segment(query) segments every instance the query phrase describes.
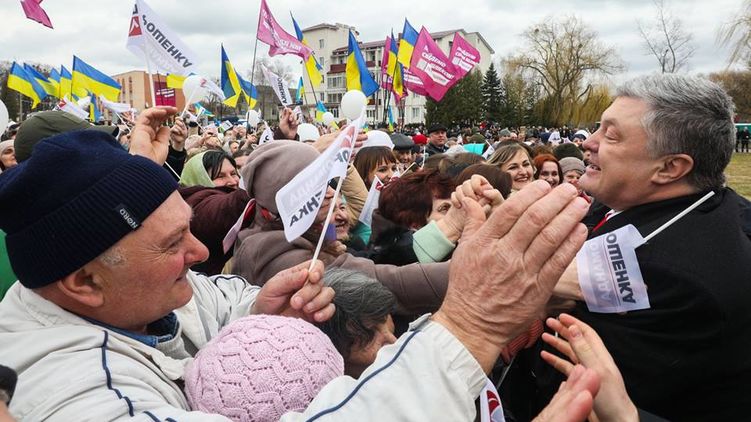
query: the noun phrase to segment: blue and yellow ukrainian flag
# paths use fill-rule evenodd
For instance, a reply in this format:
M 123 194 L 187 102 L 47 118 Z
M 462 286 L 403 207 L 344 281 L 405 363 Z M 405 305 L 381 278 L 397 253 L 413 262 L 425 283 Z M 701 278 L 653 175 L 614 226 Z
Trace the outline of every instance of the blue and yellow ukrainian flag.
M 400 99 L 404 96 L 403 75 L 403 65 L 397 62 L 398 50 L 397 45 L 392 33 L 389 49 L 389 56 L 387 68 L 387 72 L 393 78 L 392 85 L 392 90 Z
M 235 107 L 242 93 L 242 89 L 237 74 L 232 65 L 222 45 L 221 46 L 221 58 L 222 62 L 221 67 L 220 85 L 226 99 L 222 103 L 231 107 Z
M 118 101 L 118 97 L 121 89 L 121 87 L 116 81 L 100 71 L 89 65 L 74 55 L 72 82 L 72 90 L 74 94 L 80 97 L 82 90 L 98 95 L 102 95 L 110 101 Z
M 15 62 L 14 61 L 8 76 L 7 87 L 16 91 L 32 99 L 32 109 L 36 107 L 47 95 L 43 88 L 36 82 L 34 78 L 27 74 L 23 67 Z
M 60 95 L 60 74 L 57 69 L 53 68 L 50 71 L 49 77 L 48 79 L 51 84 L 53 84 L 54 88 L 55 88 L 55 92 L 54 96 L 58 98 L 62 98 Z
M 316 104 L 316 113 L 315 120 L 319 122 L 323 122 L 323 114 L 327 112 L 328 111 L 325 106 L 321 101 L 317 101 Z
M 394 129 L 394 120 L 391 106 L 389 106 L 388 109 L 388 127 L 390 131 L 393 131 Z
M 24 69 L 28 75 L 34 79 L 44 91 L 48 96 L 57 97 L 57 91 L 54 84 L 53 84 L 42 74 L 33 67 L 27 64 L 24 64 Z
M 90 98 L 91 99 L 89 109 L 89 119 L 92 123 L 96 123 L 102 118 L 101 113 L 98 107 L 96 95 L 92 94 L 91 93 Z
M 238 74 L 236 74 L 241 86 L 242 90 L 250 109 L 252 109 L 256 107 L 258 96 L 257 91 L 255 86 L 243 78 Z
M 409 69 L 411 59 L 419 34 L 410 24 L 405 17 L 405 22 L 398 48 L 398 62 L 408 69 Z
M 378 84 L 368 70 L 357 41 L 350 30 L 349 35 L 348 56 L 346 66 L 346 80 L 347 90 L 361 90 L 366 96 L 370 96 L 379 88 Z
M 195 103 L 194 105 L 197 116 L 205 115 L 208 117 L 214 117 L 214 114 L 212 113 L 204 107 L 199 103 Z
M 303 103 L 303 97 L 305 93 L 303 81 L 303 77 L 300 77 L 296 93 L 295 103 L 299 104 Z
M 309 78 L 314 88 L 320 85 L 323 81 L 323 77 L 322 73 L 323 69 L 316 59 L 314 54 L 311 54 L 305 63 L 305 67 Z M 307 46 L 310 47 L 310 46 L 304 38 L 304 36 L 294 17 L 290 14 L 292 19 L 296 34 L 297 39 Z
M 65 98 L 66 96 L 71 99 L 72 93 L 72 76 L 70 72 L 65 67 L 61 65 L 60 80 L 60 98 Z

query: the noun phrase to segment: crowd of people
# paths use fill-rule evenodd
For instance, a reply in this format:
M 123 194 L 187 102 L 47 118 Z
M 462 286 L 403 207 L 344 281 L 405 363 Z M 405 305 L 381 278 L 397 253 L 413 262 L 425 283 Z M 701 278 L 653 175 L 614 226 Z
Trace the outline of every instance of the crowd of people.
M 434 124 L 411 133 L 390 133 L 393 147 L 366 145 L 376 132 L 361 131 L 340 190 L 332 179 L 312 225 L 301 237 L 287 241 L 275 195 L 333 144 L 341 132 L 298 121 L 293 111 L 284 107 L 272 139 L 261 143 L 263 129 L 240 124 L 221 132 L 177 117 L 174 107 L 145 109 L 130 126 L 96 126 L 60 111 L 40 112 L 8 130 L 0 144 L 0 340 L 0 404 L 0 420 L 415 420 L 479 420 L 488 393 L 497 391 L 501 401 L 487 411 L 508 421 L 743 420 L 751 407 L 751 359 L 745 351 L 751 346 L 751 291 L 744 285 L 751 270 L 751 203 L 726 186 L 723 173 L 737 144 L 732 101 L 718 85 L 697 76 L 657 75 L 636 78 L 621 85 L 596 130 L 488 127 L 463 129 Z M 643 236 L 662 229 L 633 252 L 648 293 L 647 309 L 608 313 L 594 312 L 583 294 L 577 254 L 586 242 L 631 225 Z M 380 190 L 376 210 L 366 207 L 370 195 Z M 619 279 L 620 294 L 632 289 Z

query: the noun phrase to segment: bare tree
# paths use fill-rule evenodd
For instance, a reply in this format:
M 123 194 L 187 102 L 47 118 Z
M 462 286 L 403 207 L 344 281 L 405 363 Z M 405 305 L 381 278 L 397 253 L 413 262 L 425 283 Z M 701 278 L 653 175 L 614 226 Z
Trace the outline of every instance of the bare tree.
M 671 13 L 665 0 L 654 0 L 656 15 L 653 22 L 647 23 L 637 19 L 637 24 L 640 34 L 644 41 L 645 49 L 648 55 L 653 55 L 657 60 L 663 73 L 674 73 L 685 67 L 696 50 L 692 43 L 693 35 L 684 29 L 682 21 Z
M 579 18 L 575 17 L 562 17 L 557 20 L 549 18 L 526 31 L 522 35 L 526 42 L 526 49 L 510 61 L 511 64 L 532 72 L 539 81 L 546 96 L 544 114 L 552 125 L 567 123 L 574 115 L 579 103 L 586 100 L 593 86 L 593 79 L 600 75 L 608 75 L 620 71 L 623 67 L 614 48 L 600 43 L 595 32 L 588 28 Z
M 751 65 L 750 55 L 751 51 L 751 0 L 744 0 L 743 5 L 740 11 L 734 15 L 736 17 L 722 26 L 718 35 L 718 39 L 721 45 L 728 46 L 732 48 L 731 54 L 728 60 L 729 64 L 731 65 L 740 61 L 745 61 L 747 65 Z
M 258 86 L 263 85 L 267 85 L 268 83 L 260 67 L 264 65 L 267 69 L 281 78 L 289 85 L 294 79 L 291 68 L 282 61 L 278 59 L 272 59 L 269 57 L 258 57 L 255 64 L 255 70 L 253 78 L 254 84 Z M 250 70 L 247 73 L 248 80 L 250 80 Z

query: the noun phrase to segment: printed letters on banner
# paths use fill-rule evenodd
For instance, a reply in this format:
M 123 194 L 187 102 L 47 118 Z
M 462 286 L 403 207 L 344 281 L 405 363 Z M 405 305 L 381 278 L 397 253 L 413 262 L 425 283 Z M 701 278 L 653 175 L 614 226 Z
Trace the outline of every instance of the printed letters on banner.
M 131 20 L 126 47 L 135 55 L 144 58 L 155 64 L 157 68 L 169 73 L 186 75 L 196 71 L 197 55 L 174 33 L 172 29 L 163 22 L 143 0 L 136 0 Z
M 275 198 L 278 210 L 284 226 L 285 237 L 289 241 L 296 239 L 304 233 L 311 227 L 324 200 L 329 180 L 346 176 L 347 168 L 355 140 L 362 124 L 363 116 L 345 127 L 331 145 L 312 163 L 305 168 L 286 185 L 278 191 Z
M 645 243 L 644 239 L 634 225 L 630 224 L 612 232 L 587 240 L 576 256 L 579 282 L 588 308 L 591 312 L 608 313 L 618 313 L 650 308 L 647 291 L 636 255 L 635 249 Z

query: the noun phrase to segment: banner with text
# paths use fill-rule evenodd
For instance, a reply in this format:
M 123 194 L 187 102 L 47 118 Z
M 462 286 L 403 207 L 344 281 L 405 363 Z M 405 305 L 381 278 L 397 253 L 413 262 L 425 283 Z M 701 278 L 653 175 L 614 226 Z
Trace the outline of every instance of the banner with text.
M 280 217 L 282 219 L 286 240 L 291 241 L 299 237 L 307 231 L 312 225 L 322 204 L 328 188 L 328 181 L 338 177 L 345 177 L 349 161 L 355 141 L 363 122 L 362 116 L 344 128 L 334 141 L 321 155 L 278 191 L 275 198 Z
M 180 39 L 143 0 L 136 0 L 131 19 L 126 47 L 135 55 L 155 64 L 156 68 L 173 74 L 186 75 L 196 71 L 197 55 L 184 43 Z
M 619 229 L 588 240 L 577 254 L 577 267 L 580 286 L 588 308 L 591 312 L 608 313 L 618 313 L 650 308 L 647 291 L 636 255 L 635 249 L 646 242 L 634 225 L 630 224 Z
M 479 51 L 470 44 L 457 32 L 454 36 L 451 50 L 449 55 L 451 63 L 453 64 L 458 72 L 458 76 L 459 78 L 463 77 L 472 70 L 475 66 L 479 64 L 481 57 Z
M 284 30 L 275 19 L 271 13 L 265 0 L 262 0 L 259 16 L 259 21 L 257 29 L 257 39 L 263 42 L 270 46 L 269 53 L 270 56 L 290 54 L 296 55 L 306 60 L 312 53 L 312 49 Z
M 410 72 L 420 78 L 424 85 L 425 90 L 430 97 L 437 101 L 441 100 L 450 87 L 454 85 L 460 78 L 456 67 L 451 63 L 449 59 L 441 50 L 427 30 L 423 27 L 420 32 L 411 60 Z

